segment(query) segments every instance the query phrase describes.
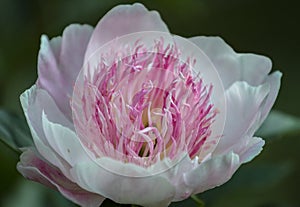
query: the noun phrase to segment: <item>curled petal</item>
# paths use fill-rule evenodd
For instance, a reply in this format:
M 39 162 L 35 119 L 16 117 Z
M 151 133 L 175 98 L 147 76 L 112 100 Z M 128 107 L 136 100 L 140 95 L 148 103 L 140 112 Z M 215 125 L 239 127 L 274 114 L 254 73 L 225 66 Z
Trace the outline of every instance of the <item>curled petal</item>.
M 72 182 L 63 175 L 60 170 L 49 164 L 37 156 L 32 149 L 26 149 L 21 156 L 20 161 L 17 165 L 18 171 L 25 177 L 29 179 L 43 184 L 54 189 L 57 189 L 63 195 L 75 203 L 82 206 L 89 207 L 97 207 L 103 202 L 105 198 L 101 196 L 87 191 L 80 188 L 77 184 Z
M 46 90 L 40 89 L 35 85 L 33 85 L 30 89 L 26 90 L 20 97 L 21 104 L 26 117 L 32 126 L 38 133 L 40 136 L 43 135 L 42 120 L 42 114 L 44 110 L 44 112 L 52 122 L 57 123 L 70 129 L 74 128 L 73 124 L 60 110 L 56 104 L 54 100 Z
M 91 154 L 86 151 L 85 151 L 83 146 L 80 142 L 75 132 L 66 127 L 63 126 L 59 124 L 52 123 L 52 122 L 48 120 L 47 116 L 43 111 L 42 118 L 43 127 L 45 135 L 45 136 L 49 144 L 55 152 L 59 155 L 72 166 L 79 162 L 84 162 L 90 158 L 87 156 L 92 156 L 92 154 Z
M 280 83 L 282 75 L 282 73 L 278 71 L 276 71 L 266 78 L 266 82 L 269 83 L 270 87 L 270 91 L 267 98 L 265 102 L 261 108 L 261 115 L 260 122 L 258 123 L 259 127 L 265 119 L 266 118 L 275 102 L 276 98 L 277 98 L 280 87 Z
M 241 163 L 245 163 L 250 161 L 261 152 L 265 143 L 265 141 L 258 137 L 252 137 L 247 141 L 249 142 L 245 143 L 246 145 L 239 146 L 241 149 L 238 153 L 240 156 Z
M 52 118 L 59 119 L 60 123 L 65 123 L 66 125 L 70 125 L 66 118 L 60 113 L 51 97 L 47 93 L 47 92 L 41 89 L 37 89 L 35 85 L 29 89 L 24 92 L 20 97 L 21 102 L 23 110 L 29 126 L 33 139 L 35 145 L 40 155 L 53 165 L 59 168 L 63 173 L 66 176 L 70 179 L 72 179 L 69 172 L 70 165 L 51 148 L 45 136 L 42 124 L 42 112 L 44 109 L 46 114 L 48 114 Z M 43 106 L 45 107 L 43 110 Z

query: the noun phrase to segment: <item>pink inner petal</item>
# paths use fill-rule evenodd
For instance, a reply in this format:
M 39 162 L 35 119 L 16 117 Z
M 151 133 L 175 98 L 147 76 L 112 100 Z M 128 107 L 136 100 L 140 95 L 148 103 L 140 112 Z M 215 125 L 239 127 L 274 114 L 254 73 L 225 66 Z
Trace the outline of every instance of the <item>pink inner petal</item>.
M 149 52 L 148 48 L 140 41 L 136 41 L 133 48 L 126 47 L 113 50 L 101 55 L 100 60 L 96 67 L 88 65 L 87 72 L 75 87 L 75 91 L 72 105 L 74 122 L 77 132 L 83 143 L 98 157 L 106 156 L 147 167 L 164 158 L 176 159 L 178 155 L 187 152 L 192 159 L 199 154 L 211 133 L 210 125 L 214 122 L 217 112 L 210 100 L 213 86 L 204 84 L 202 79 L 193 75 L 192 70 L 195 60 L 191 57 L 187 58 L 184 62 L 180 60 L 180 52 L 176 45 L 169 44 L 165 46 L 163 37 L 153 43 L 154 52 Z M 111 60 L 111 64 L 107 64 Z

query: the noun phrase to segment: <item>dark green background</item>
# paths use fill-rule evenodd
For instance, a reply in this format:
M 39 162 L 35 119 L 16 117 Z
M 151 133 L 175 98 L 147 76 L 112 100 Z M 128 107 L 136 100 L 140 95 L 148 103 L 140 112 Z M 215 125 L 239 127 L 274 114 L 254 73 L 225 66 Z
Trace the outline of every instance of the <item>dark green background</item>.
M 284 73 L 280 94 L 274 108 L 300 117 L 299 79 L 300 59 L 300 11 L 296 1 L 246 0 L 186 0 L 158 1 L 142 1 L 150 10 L 158 10 L 172 33 L 187 37 L 201 35 L 222 36 L 237 52 L 250 52 L 267 55 L 273 60 L 274 70 L 280 70 Z M 62 1 L 54 0 L 50 1 L 34 0 L 0 0 L 0 107 L 21 114 L 19 96 L 25 89 L 30 87 L 36 80 L 36 66 L 41 34 L 46 34 L 50 37 L 61 35 L 64 28 L 71 23 L 85 23 L 95 26 L 98 20 L 110 9 L 114 6 L 121 3 L 131 3 L 135 1 L 94 0 L 86 1 L 74 0 Z M 300 145 L 299 136 L 269 137 L 264 151 L 257 159 L 241 168 L 230 182 L 219 188 L 200 195 L 206 202 L 208 207 L 226 206 L 289 207 L 300 206 L 299 196 L 300 176 L 299 151 Z M 43 194 L 35 189 L 41 187 L 25 181 L 15 170 L 17 156 L 0 142 L 0 205 L 5 207 L 26 206 L 25 202 L 36 202 L 36 206 L 44 206 L 42 199 L 49 199 L 48 206 L 58 206 L 58 199 L 52 199 L 54 195 L 50 193 Z M 176 206 L 184 206 L 180 203 Z

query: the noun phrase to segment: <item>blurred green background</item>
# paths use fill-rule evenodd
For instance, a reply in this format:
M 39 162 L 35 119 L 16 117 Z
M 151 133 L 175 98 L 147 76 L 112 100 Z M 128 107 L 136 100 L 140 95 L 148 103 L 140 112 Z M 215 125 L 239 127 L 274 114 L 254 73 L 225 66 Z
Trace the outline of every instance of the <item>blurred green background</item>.
M 290 114 L 300 117 L 299 79 L 300 71 L 300 14 L 298 1 L 250 0 L 233 0 L 229 1 L 219 0 L 154 0 L 152 1 L 141 1 L 149 10 L 158 10 L 172 33 L 187 37 L 201 35 L 222 36 L 237 52 L 251 52 L 266 55 L 272 59 L 274 65 L 273 70 L 280 70 L 284 73 L 280 94 L 276 103 L 275 108 Z M 31 0 L 0 0 L 0 107 L 21 114 L 19 95 L 33 84 L 37 77 L 36 66 L 41 34 L 46 34 L 50 37 L 61 35 L 64 28 L 71 23 L 86 23 L 94 26 L 103 15 L 114 6 L 121 3 L 132 3 L 136 1 L 96 0 L 83 1 L 77 0 L 53 1 Z M 200 195 L 209 207 L 300 207 L 299 189 L 300 183 L 300 139 L 296 134 L 287 136 L 271 136 L 266 139 L 267 143 L 261 155 L 252 162 L 243 166 L 228 183 L 220 187 Z M 34 207 L 51 206 L 73 206 L 57 195 L 57 194 L 29 181 L 25 181 L 16 171 L 15 166 L 18 160 L 17 155 L 0 142 L 0 206 L 5 207 L 30 206 Z M 177 203 L 173 206 L 194 206 L 189 200 L 190 204 Z

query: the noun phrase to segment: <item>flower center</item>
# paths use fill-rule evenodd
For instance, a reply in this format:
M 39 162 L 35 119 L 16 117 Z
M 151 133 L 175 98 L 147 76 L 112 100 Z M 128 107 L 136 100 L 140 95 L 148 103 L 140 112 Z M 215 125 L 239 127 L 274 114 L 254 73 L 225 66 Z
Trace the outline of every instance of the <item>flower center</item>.
M 98 157 L 106 156 L 147 167 L 164 158 L 175 159 L 181 154 L 186 152 L 192 158 L 198 155 L 204 146 L 207 139 L 211 134 L 211 127 L 216 115 L 216 111 L 210 100 L 213 86 L 204 84 L 202 79 L 194 74 L 192 68 L 195 61 L 190 57 L 183 62 L 180 58 L 180 51 L 173 45 L 164 46 L 164 40 L 155 41 L 151 53 L 145 45 L 137 41 L 133 48 L 122 48 L 111 53 L 102 54 L 96 68 L 85 74 L 80 86 L 75 93 L 76 98 L 72 102 L 74 122 L 79 136 L 83 143 Z

